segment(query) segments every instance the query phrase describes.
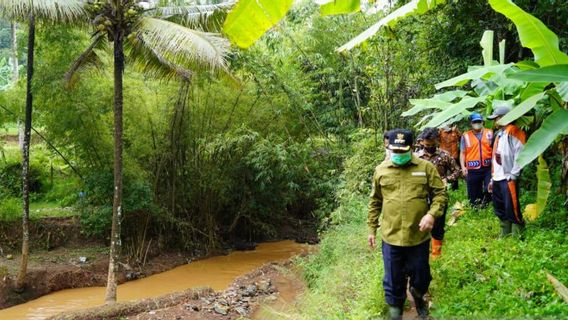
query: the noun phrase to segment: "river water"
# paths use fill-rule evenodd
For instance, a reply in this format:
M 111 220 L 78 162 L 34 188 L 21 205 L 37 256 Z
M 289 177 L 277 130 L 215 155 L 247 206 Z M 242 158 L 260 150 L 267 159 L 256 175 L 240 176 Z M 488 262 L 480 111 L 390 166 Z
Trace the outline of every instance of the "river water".
M 191 288 L 210 287 L 218 291 L 226 289 L 236 278 L 249 272 L 269 262 L 289 258 L 306 250 L 308 246 L 290 241 L 279 241 L 259 244 L 255 251 L 236 251 L 226 256 L 219 256 L 193 262 L 162 273 L 119 285 L 118 290 L 118 301 L 126 301 L 154 297 Z M 12 320 L 25 319 L 40 320 L 59 313 L 101 305 L 104 299 L 105 287 L 92 287 L 58 291 L 20 305 L 5 309 L 0 311 L 0 319 Z

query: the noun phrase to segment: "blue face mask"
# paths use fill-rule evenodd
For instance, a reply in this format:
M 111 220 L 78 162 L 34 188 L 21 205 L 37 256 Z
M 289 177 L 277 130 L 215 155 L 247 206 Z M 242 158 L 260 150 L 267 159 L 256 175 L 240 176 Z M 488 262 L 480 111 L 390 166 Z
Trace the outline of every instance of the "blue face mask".
M 405 153 L 391 153 L 391 161 L 396 165 L 401 166 L 406 164 L 410 161 L 412 156 L 410 151 L 409 151 Z

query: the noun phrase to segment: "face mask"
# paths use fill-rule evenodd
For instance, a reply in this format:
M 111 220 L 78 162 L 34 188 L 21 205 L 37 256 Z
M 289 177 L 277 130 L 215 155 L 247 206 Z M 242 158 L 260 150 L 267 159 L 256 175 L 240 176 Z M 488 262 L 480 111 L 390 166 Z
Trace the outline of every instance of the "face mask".
M 424 149 L 427 153 L 432 154 L 434 154 L 436 152 L 437 148 L 436 146 L 431 146 L 433 147 L 424 147 Z
M 483 128 L 483 125 L 479 123 L 474 123 L 473 125 L 472 123 L 472 128 L 476 130 L 479 130 Z
M 399 166 L 407 164 L 411 159 L 411 151 L 404 153 L 391 153 L 391 160 L 394 164 Z

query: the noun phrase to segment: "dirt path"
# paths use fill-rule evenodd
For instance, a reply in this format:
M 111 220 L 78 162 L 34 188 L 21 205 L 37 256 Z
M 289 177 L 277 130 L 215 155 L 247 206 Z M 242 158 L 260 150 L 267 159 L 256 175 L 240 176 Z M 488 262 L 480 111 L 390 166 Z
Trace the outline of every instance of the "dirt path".
M 263 319 L 288 319 L 290 318 L 285 316 L 295 309 L 299 298 L 306 291 L 306 286 L 299 273 L 290 266 L 284 267 L 276 266 L 277 272 L 272 274 L 271 281 L 274 285 L 278 293 L 275 300 L 267 299 L 263 301 L 252 315 L 252 319 L 262 320 Z

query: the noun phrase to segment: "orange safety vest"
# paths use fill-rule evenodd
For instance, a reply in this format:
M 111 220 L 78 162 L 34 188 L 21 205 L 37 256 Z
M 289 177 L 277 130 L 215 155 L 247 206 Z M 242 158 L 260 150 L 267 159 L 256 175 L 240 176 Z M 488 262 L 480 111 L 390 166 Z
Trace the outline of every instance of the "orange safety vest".
M 481 141 L 477 138 L 472 129 L 464 134 L 465 156 L 465 164 L 467 169 L 479 169 L 483 167 L 490 167 L 492 159 L 492 147 L 491 143 L 493 138 L 493 131 L 490 129 L 486 129 L 484 128 L 482 132 Z

